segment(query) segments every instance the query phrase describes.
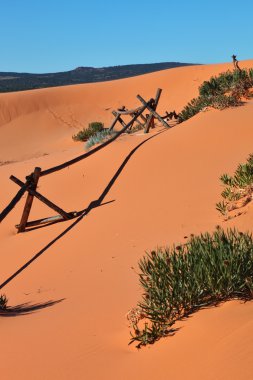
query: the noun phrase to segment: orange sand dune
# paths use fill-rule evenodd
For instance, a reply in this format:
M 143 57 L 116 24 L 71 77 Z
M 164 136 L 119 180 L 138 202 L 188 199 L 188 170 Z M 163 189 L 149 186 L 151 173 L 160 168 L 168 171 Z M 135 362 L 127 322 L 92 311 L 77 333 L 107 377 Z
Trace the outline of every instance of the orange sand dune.
M 71 136 L 92 121 L 103 121 L 107 126 L 113 121 L 112 110 L 123 105 L 130 107 L 141 105 L 135 96 L 139 93 L 147 99 L 154 96 L 158 87 L 163 89 L 159 110 L 162 113 L 176 109 L 179 112 L 189 100 L 197 95 L 199 85 L 211 76 L 233 68 L 231 63 L 224 64 L 186 67 L 167 70 L 132 78 L 100 83 L 69 86 L 21 92 L 5 94 L 0 94 L 0 162 L 11 161 L 17 161 L 40 156 L 66 149 L 74 145 Z M 241 67 L 253 67 L 253 60 L 241 61 Z
M 59 239 L 37 260 L 4 289 L 11 305 L 29 302 L 36 303 L 65 298 L 61 303 L 29 315 L 1 319 L 1 340 L 2 346 L 1 375 L 4 380 L 21 379 L 97 380 L 160 379 L 252 380 L 253 303 L 228 302 L 218 307 L 200 311 L 176 326 L 180 329 L 175 336 L 161 340 L 154 345 L 138 351 L 132 346 L 128 347 L 129 331 L 125 314 L 140 299 L 141 291 L 138 282 L 138 261 L 145 251 L 160 245 L 182 242 L 185 236 L 207 230 L 212 231 L 216 225 L 238 226 L 243 230 L 252 230 L 253 209 L 251 203 L 247 207 L 247 214 L 223 223 L 214 207 L 220 196 L 219 174 L 233 171 L 238 163 L 243 161 L 252 150 L 253 131 L 252 127 L 253 103 L 249 101 L 245 106 L 229 110 L 205 112 L 170 130 L 144 135 L 125 136 L 86 160 L 64 170 L 41 179 L 38 190 L 68 211 L 84 209 L 93 201 L 100 198 L 102 205 L 92 209 L 90 213 Z M 91 108 L 96 86 L 100 90 L 97 96 L 99 102 L 103 87 L 107 87 L 108 104 L 135 106 L 133 96 L 138 92 L 148 97 L 159 87 L 165 89 L 161 111 L 166 108 L 166 98 L 176 108 L 194 95 L 198 86 L 193 79 L 202 80 L 229 67 L 225 64 L 177 69 L 132 79 L 94 85 L 85 85 L 38 91 L 1 96 L 11 106 L 11 98 L 32 98 L 30 108 L 37 97 L 49 103 L 43 107 L 56 106 L 58 99 L 53 92 L 61 94 L 61 107 L 71 99 L 73 104 L 86 92 Z M 0 226 L 1 252 L 1 281 L 6 278 L 73 223 L 67 222 L 17 235 L 14 226 L 19 220 L 24 202 L 21 202 Z M 36 166 L 46 168 L 69 159 L 83 151 L 79 143 L 69 149 L 63 144 L 59 151 L 37 158 L 0 167 L 1 187 L 0 209 L 4 207 L 18 188 L 7 179 L 10 173 L 22 178 Z M 31 219 L 52 215 L 50 210 L 35 200 Z M 29 101 L 27 100 L 26 116 L 17 116 L 8 126 L 23 119 L 34 116 L 43 111 L 28 111 Z M 50 130 L 42 142 L 43 150 L 51 140 Z M 25 153 L 20 142 L 19 159 Z M 183 92 L 183 83 L 188 83 L 188 88 Z M 118 93 L 124 84 L 127 91 Z M 65 134 L 59 125 L 59 136 Z M 30 146 L 30 156 L 34 154 Z

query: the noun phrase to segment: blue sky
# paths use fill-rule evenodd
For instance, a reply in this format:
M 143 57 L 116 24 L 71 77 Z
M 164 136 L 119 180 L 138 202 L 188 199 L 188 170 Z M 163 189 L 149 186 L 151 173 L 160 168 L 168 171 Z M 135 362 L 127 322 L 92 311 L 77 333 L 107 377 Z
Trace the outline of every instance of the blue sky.
M 138 63 L 146 63 L 172 61 L 205 63 L 228 62 L 233 53 L 237 54 L 239 59 L 246 59 L 253 58 L 253 29 L 252 25 L 253 5 L 253 0 L 236 1 L 232 0 L 172 0 L 128 0 L 123 1 L 97 0 L 0 0 L 0 30 L 1 48 L 0 71 L 37 72 L 50 72 L 70 70 L 78 66 L 93 66 L 98 67 Z

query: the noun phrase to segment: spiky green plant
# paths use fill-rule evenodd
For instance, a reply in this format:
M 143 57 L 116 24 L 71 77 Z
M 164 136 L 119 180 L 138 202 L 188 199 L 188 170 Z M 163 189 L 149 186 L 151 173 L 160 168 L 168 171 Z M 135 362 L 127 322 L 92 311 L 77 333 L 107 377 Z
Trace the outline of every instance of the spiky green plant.
M 233 185 L 233 178 L 227 174 L 226 173 L 222 175 L 221 174 L 220 179 L 224 185 L 231 185 L 229 186 Z
M 223 198 L 229 200 L 227 201 L 239 200 L 240 198 L 239 194 L 232 188 L 231 187 L 227 187 L 222 191 L 221 195 Z
M 103 130 L 98 132 L 89 138 L 87 142 L 86 143 L 85 148 L 88 149 L 94 145 L 95 145 L 104 141 L 115 135 L 116 132 L 114 131 L 110 131 L 109 129 L 105 129 Z
M 199 97 L 191 100 L 178 115 L 178 121 L 181 122 L 182 122 L 192 117 L 197 114 L 205 108 L 211 105 L 209 99 L 205 97 Z
M 216 76 L 211 77 L 209 81 L 204 81 L 199 88 L 199 96 L 189 102 L 179 114 L 178 122 L 182 122 L 192 117 L 207 107 L 211 107 L 222 110 L 229 107 L 235 107 L 242 104 L 242 98 L 248 98 L 251 96 L 249 89 L 253 87 L 253 69 L 244 69 L 240 71 L 236 70 L 232 72 L 228 70 Z
M 253 191 L 253 156 L 252 154 L 247 158 L 246 163 L 238 165 L 233 176 L 229 176 L 228 174 L 223 174 L 220 178 L 222 184 L 226 186 L 220 195 L 226 200 L 226 208 L 228 209 L 230 202 L 234 202 L 246 197 L 245 204 L 249 202 L 251 198 Z M 216 203 L 216 209 L 224 215 L 222 202 Z M 233 209 L 238 207 L 234 205 Z
M 233 95 L 225 95 L 221 94 L 210 98 L 210 106 L 216 109 L 222 110 L 226 108 L 232 107 L 236 107 L 242 104 L 242 103 L 239 98 Z
M 145 317 L 145 325 L 141 327 L 142 321 L 138 321 L 132 328 L 130 344 L 136 342 L 138 347 L 155 342 L 158 339 L 172 332 L 172 326 L 179 319 L 205 306 L 215 305 L 219 302 L 235 298 L 247 300 L 253 298 L 253 242 L 252 235 L 248 233 L 242 233 L 232 229 L 225 231 L 218 227 L 213 234 L 206 233 L 196 236 L 192 236 L 186 244 L 167 248 L 160 248 L 145 255 L 139 262 L 139 279 L 143 292 L 142 300 L 138 303 Z
M 249 69 L 249 77 L 251 84 L 251 88 L 253 85 L 253 69 L 251 69 L 253 68 Z
M 228 203 L 229 202 L 221 201 L 217 203 L 216 206 L 217 211 L 218 211 L 224 216 L 226 216 L 228 211 L 227 207 Z
M 100 122 L 91 122 L 93 123 L 89 123 L 88 128 L 85 128 L 77 133 L 77 134 L 72 136 L 72 139 L 75 141 L 87 141 L 90 137 L 95 135 L 97 133 L 104 130 L 104 124 Z

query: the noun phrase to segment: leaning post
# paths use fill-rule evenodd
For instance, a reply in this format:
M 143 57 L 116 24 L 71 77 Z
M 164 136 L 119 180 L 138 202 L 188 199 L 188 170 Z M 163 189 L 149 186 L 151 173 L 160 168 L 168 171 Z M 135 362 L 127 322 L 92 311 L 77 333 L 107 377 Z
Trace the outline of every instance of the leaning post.
M 151 113 L 148 118 L 144 132 L 144 133 L 148 133 L 150 128 L 150 127 L 154 127 L 154 117 L 152 113 Z M 154 110 L 155 112 L 161 95 L 162 89 L 158 88 L 157 91 L 155 99 L 153 108 Z
M 18 229 L 18 233 L 23 232 L 25 231 L 26 225 L 28 220 L 32 205 L 34 196 L 33 195 L 29 193 L 29 189 L 28 192 L 28 193 L 22 216 L 19 225 Z M 32 180 L 30 186 L 32 190 L 36 190 L 40 175 L 41 169 L 40 167 L 36 167 L 32 175 Z

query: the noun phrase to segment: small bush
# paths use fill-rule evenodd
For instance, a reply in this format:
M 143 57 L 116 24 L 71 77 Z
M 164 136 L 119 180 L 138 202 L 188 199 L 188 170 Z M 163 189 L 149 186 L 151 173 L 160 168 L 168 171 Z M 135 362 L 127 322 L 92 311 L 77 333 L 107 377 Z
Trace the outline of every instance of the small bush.
M 237 96 L 233 95 L 217 95 L 210 100 L 210 106 L 216 109 L 218 109 L 222 110 L 226 108 L 232 107 L 236 107 L 242 104 L 242 103 Z
M 88 125 L 88 128 L 84 129 L 80 131 L 75 135 L 72 136 L 73 140 L 76 141 L 87 141 L 90 137 L 94 135 L 98 132 L 100 132 L 104 130 L 104 124 L 100 122 L 93 122 Z
M 206 107 L 210 105 L 210 101 L 207 98 L 203 97 L 199 97 L 191 100 L 178 115 L 178 121 L 181 122 L 182 122 L 194 116 Z
M 221 194 L 223 201 L 216 204 L 216 208 L 222 215 L 227 216 L 228 212 L 245 205 L 252 199 L 253 187 L 253 154 L 250 154 L 245 164 L 239 164 L 233 176 L 229 176 L 228 174 L 223 174 L 220 179 L 224 187 L 225 186 Z M 244 201 L 242 202 L 238 203 L 239 199 Z
M 90 137 L 89 138 L 85 145 L 86 149 L 88 149 L 94 145 L 95 145 L 104 141 L 110 138 L 115 135 L 116 132 L 114 131 L 110 131 L 109 129 L 105 129 L 96 133 Z
M 192 117 L 207 107 L 211 107 L 222 110 L 229 107 L 235 107 L 242 104 L 242 98 L 247 98 L 251 97 L 249 89 L 253 87 L 253 69 L 248 70 L 244 69 L 240 71 L 236 70 L 232 72 L 228 71 L 220 74 L 214 77 L 211 77 L 209 81 L 204 81 L 202 85 L 199 88 L 199 97 L 191 100 L 179 114 L 179 122 L 182 122 Z
M 214 305 L 222 301 L 235 298 L 247 300 L 253 298 L 253 240 L 251 235 L 233 230 L 224 232 L 220 227 L 212 234 L 206 233 L 199 236 L 192 236 L 187 244 L 169 248 L 160 248 L 145 255 L 139 262 L 140 273 L 139 278 L 143 293 L 142 300 L 139 304 L 139 313 L 146 322 L 139 320 L 133 324 L 132 338 L 130 342 L 138 342 L 137 347 L 152 343 L 161 337 L 167 335 L 172 331 L 171 327 L 176 321 L 205 306 Z
M 0 311 L 3 310 L 5 310 L 6 309 L 8 300 L 7 299 L 5 295 L 0 295 Z

